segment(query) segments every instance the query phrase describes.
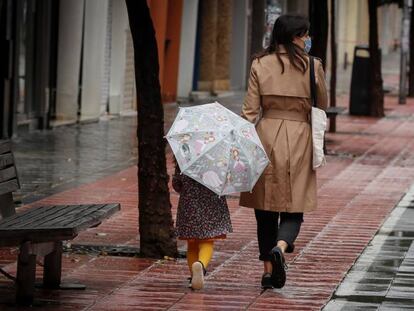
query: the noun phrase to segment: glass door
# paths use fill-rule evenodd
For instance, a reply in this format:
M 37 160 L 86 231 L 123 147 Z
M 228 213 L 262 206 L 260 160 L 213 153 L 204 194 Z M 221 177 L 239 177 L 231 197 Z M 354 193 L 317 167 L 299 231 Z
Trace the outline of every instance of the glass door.
M 56 85 L 57 55 L 57 48 L 59 1 L 51 0 L 17 0 L 15 54 L 16 59 L 15 78 L 15 107 L 17 127 L 30 129 L 47 129 L 51 111 L 50 108 L 54 108 L 54 96 Z
M 25 0 L 17 0 L 16 25 L 16 38 L 15 55 L 16 59 L 15 78 L 15 94 L 16 120 L 18 126 L 29 123 L 30 119 L 35 115 L 35 107 L 33 107 L 33 89 L 32 85 L 33 79 L 33 57 L 34 51 L 33 47 L 34 35 L 34 23 L 35 1 Z

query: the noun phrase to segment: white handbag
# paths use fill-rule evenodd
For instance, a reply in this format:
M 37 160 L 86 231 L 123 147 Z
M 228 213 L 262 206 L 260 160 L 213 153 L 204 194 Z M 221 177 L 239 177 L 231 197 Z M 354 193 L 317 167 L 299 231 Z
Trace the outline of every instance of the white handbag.
M 312 132 L 313 152 L 313 168 L 314 170 L 325 165 L 326 161 L 324 153 L 324 137 L 327 126 L 327 117 L 325 111 L 321 109 L 317 108 L 316 87 L 314 65 L 314 59 L 310 55 L 310 82 L 312 107 L 311 114 L 311 128 Z

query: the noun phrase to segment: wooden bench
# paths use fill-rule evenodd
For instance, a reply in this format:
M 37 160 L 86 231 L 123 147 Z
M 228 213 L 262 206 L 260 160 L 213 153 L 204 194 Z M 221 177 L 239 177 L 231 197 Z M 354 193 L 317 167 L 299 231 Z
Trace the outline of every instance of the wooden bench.
M 337 115 L 342 113 L 347 108 L 343 107 L 328 107 L 326 111 L 327 116 L 329 119 L 329 132 L 334 133 L 336 132 L 336 119 Z
M 20 188 L 10 141 L 0 141 L 0 211 L 1 215 L 0 226 L 0 247 L 18 246 L 20 250 L 18 255 L 16 283 L 16 295 L 15 299 L 17 304 L 29 305 L 33 303 L 35 283 L 36 262 L 37 256 L 44 257 L 43 287 L 54 289 L 65 288 L 61 282 L 62 254 L 62 241 L 74 239 L 82 230 L 97 226 L 104 220 L 120 209 L 120 203 L 104 204 L 70 205 L 42 206 L 29 209 L 23 212 L 16 213 L 13 201 L 12 192 Z M 77 288 L 85 288 L 83 285 Z

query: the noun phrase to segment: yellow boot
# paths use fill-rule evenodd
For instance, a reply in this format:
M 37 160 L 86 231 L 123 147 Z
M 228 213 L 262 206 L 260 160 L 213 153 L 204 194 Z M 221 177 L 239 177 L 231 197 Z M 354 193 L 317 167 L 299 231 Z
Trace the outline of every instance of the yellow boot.
M 198 241 L 198 260 L 192 264 L 192 289 L 202 289 L 204 286 L 204 276 L 206 273 L 206 269 L 205 269 L 208 265 L 211 259 L 213 254 L 213 250 L 214 242 L 212 241 Z

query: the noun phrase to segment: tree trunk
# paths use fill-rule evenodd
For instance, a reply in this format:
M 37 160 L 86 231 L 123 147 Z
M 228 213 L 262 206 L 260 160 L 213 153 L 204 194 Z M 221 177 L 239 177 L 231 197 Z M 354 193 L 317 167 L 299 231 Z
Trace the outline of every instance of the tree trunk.
M 377 15 L 377 0 L 368 0 L 369 18 L 369 43 L 370 65 L 370 83 L 369 87 L 370 99 L 370 115 L 376 117 L 380 117 L 384 116 L 384 99 L 382 83 L 381 64 L 381 55 L 379 49 L 378 38 Z
M 174 235 L 168 184 L 169 177 L 166 170 L 165 146 L 166 142 L 164 138 L 164 119 L 160 88 L 158 54 L 155 33 L 148 6 L 146 0 L 126 0 L 127 7 L 134 48 L 135 72 L 138 101 L 138 126 L 137 130 L 138 142 L 138 153 L 139 215 L 140 253 L 145 257 L 158 258 L 177 255 L 177 247 Z
M 251 5 L 252 5 L 251 21 L 250 54 L 251 58 L 255 54 L 263 50 L 263 40 L 265 28 L 265 16 L 266 0 L 254 0 Z M 248 67 L 250 68 L 250 62 Z
M 337 67 L 337 51 L 335 31 L 335 0 L 331 0 L 331 16 L 330 31 L 331 61 L 331 66 L 330 89 L 330 107 L 336 107 L 336 89 Z M 336 118 L 331 118 L 329 128 L 329 132 L 336 132 Z
M 309 0 L 309 10 L 310 30 L 310 34 L 312 38 L 312 46 L 310 54 L 321 59 L 325 69 L 326 63 L 326 56 L 328 37 L 328 5 L 327 0 Z
M 411 9 L 410 18 L 410 35 L 409 33 L 410 38 L 409 49 L 410 49 L 409 54 L 410 52 L 409 59 L 409 89 L 408 96 L 410 97 L 414 97 L 414 8 Z

